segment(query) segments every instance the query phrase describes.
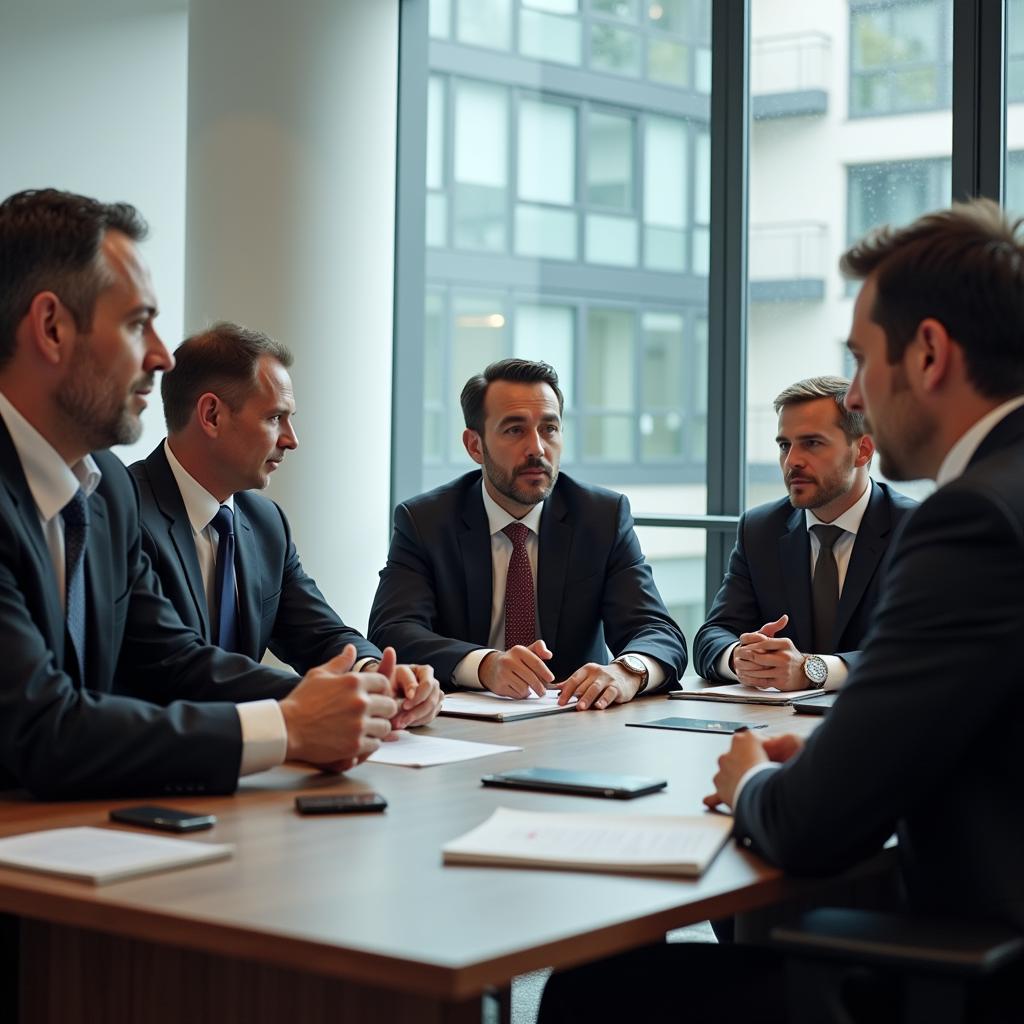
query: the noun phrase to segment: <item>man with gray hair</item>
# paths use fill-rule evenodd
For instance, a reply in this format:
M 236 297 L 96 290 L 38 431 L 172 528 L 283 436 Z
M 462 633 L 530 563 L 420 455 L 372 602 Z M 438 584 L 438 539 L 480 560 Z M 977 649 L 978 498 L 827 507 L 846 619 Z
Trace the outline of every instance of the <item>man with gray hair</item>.
M 861 413 L 843 407 L 850 382 L 840 377 L 826 376 L 801 380 L 777 396 L 779 460 L 789 497 L 751 509 L 741 517 L 728 570 L 708 617 L 694 639 L 694 667 L 706 678 L 788 690 L 814 688 L 837 689 L 856 660 L 876 603 L 883 557 L 900 521 L 917 503 L 869 478 L 868 467 L 875 449 Z

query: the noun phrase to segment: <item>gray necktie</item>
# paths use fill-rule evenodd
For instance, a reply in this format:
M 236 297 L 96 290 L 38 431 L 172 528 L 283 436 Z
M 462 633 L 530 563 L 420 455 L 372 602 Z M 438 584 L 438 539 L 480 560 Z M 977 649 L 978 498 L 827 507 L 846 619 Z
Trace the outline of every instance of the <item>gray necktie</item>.
M 85 684 L 86 645 L 86 595 L 84 575 L 84 566 L 89 516 L 87 500 L 80 487 L 61 511 L 64 527 L 65 564 L 66 572 L 66 600 L 65 609 L 67 630 L 76 654 L 79 683 Z
M 814 654 L 833 654 L 833 635 L 839 599 L 839 585 L 838 568 L 833 552 L 834 545 L 845 531 L 840 527 L 817 525 L 811 527 L 820 544 L 812 580 L 812 592 L 814 627 Z

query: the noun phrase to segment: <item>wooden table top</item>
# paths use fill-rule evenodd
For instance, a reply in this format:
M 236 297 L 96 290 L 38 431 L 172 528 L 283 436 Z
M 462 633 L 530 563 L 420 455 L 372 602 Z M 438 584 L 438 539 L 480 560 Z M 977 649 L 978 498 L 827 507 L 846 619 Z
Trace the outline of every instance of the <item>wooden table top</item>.
M 97 887 L 14 870 L 0 870 L 0 911 L 260 961 L 446 999 L 468 998 L 521 973 L 549 965 L 566 966 L 660 940 L 669 928 L 774 903 L 805 888 L 729 842 L 702 879 L 692 880 L 536 870 L 443 866 L 441 845 L 484 821 L 496 807 L 620 814 L 700 814 L 717 758 L 728 746 L 727 736 L 623 727 L 629 722 L 676 716 L 770 723 L 759 733 L 806 732 L 818 721 L 788 709 L 649 698 L 600 712 L 570 713 L 502 724 L 441 717 L 421 734 L 523 746 L 523 750 L 424 770 L 365 763 L 344 776 L 325 776 L 290 765 L 243 780 L 236 796 L 158 801 L 175 807 L 218 815 L 218 825 L 189 839 L 237 844 L 236 854 L 228 861 Z M 482 774 L 531 765 L 667 777 L 668 789 L 630 802 L 487 788 L 478 782 Z M 0 835 L 74 825 L 105 825 L 110 808 L 142 802 L 134 800 L 39 804 L 10 794 L 0 805 Z M 295 794 L 353 792 L 376 789 L 390 802 L 384 814 L 301 817 L 292 810 Z

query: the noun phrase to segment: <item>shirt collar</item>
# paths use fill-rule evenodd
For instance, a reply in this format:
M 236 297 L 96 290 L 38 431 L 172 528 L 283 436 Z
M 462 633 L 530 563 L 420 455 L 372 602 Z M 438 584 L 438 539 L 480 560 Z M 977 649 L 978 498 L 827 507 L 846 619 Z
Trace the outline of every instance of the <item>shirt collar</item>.
M 70 467 L 52 446 L 11 403 L 0 391 L 0 414 L 9 433 L 40 516 L 47 524 L 65 507 L 80 487 L 87 499 L 94 492 L 100 481 L 102 474 L 95 460 L 88 454 Z
M 1015 410 L 1024 404 L 1024 395 L 1019 395 L 993 409 L 970 427 L 956 442 L 947 453 L 941 464 L 935 479 L 936 486 L 941 487 L 962 475 L 979 446 L 998 423 Z
M 852 506 L 830 523 L 825 523 L 817 517 L 811 509 L 805 509 L 805 521 L 808 531 L 814 525 L 827 525 L 836 526 L 853 535 L 857 534 L 870 500 L 872 487 L 870 479 L 862 495 Z
M 176 458 L 166 438 L 164 444 L 164 451 L 172 473 L 176 481 L 193 531 L 198 534 L 203 532 L 213 520 L 222 504 L 189 474 Z M 233 511 L 233 496 L 229 496 L 223 503 Z
M 489 531 L 492 536 L 497 533 L 503 531 L 508 524 L 518 522 L 523 524 L 535 534 L 539 534 L 539 526 L 544 502 L 534 505 L 522 519 L 517 519 L 495 502 L 488 492 L 486 485 L 482 480 L 482 489 L 483 501 L 489 524 Z

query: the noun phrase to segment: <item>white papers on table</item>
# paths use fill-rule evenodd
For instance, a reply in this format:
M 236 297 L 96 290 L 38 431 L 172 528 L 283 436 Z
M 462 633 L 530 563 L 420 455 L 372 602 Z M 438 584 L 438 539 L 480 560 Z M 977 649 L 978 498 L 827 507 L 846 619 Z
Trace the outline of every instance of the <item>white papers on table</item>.
M 524 719 L 573 710 L 577 699 L 574 695 L 566 705 L 558 705 L 559 690 L 551 690 L 542 697 L 533 692 L 526 698 L 516 699 L 495 694 L 489 691 L 461 691 L 445 695 L 439 713 L 444 715 L 492 720 L 501 722 Z
M 693 690 L 674 691 L 669 695 L 672 699 L 705 700 L 736 703 L 785 705 L 811 697 L 820 696 L 823 692 L 820 688 L 789 691 L 781 691 L 775 688 L 761 689 L 743 684 L 730 684 Z
M 522 747 L 490 744 L 419 735 L 400 730 L 394 740 L 384 742 L 377 751 L 368 758 L 368 762 L 414 767 L 425 767 L 468 760 L 499 753 L 521 751 Z
M 0 867 L 12 867 L 72 878 L 100 885 L 142 875 L 224 859 L 233 855 L 233 844 L 211 844 L 110 829 L 87 827 L 69 827 L 22 834 L 0 839 Z
M 699 816 L 638 816 L 537 812 L 499 808 L 482 825 L 443 846 L 444 863 L 456 864 L 539 867 L 599 871 L 696 876 L 703 872 L 726 841 L 734 825 L 731 817 L 710 813 Z

